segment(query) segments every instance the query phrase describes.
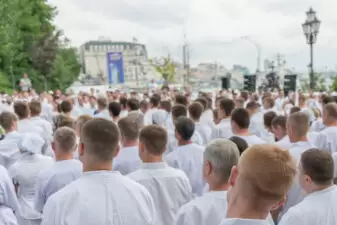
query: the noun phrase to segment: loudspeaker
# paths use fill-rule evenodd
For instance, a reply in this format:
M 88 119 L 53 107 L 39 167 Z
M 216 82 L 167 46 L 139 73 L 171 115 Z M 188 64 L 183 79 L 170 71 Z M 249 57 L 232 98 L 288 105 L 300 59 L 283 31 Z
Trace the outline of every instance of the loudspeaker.
M 221 85 L 222 89 L 229 89 L 230 87 L 230 82 L 228 77 L 222 77 L 221 80 Z

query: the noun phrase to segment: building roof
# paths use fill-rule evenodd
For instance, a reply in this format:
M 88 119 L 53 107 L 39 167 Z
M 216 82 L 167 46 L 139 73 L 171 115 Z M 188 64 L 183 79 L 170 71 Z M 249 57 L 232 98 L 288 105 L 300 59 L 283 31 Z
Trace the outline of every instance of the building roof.
M 93 40 L 89 41 L 83 44 L 84 46 L 97 45 L 137 45 L 145 47 L 145 45 L 143 44 L 131 42 L 119 41 L 102 40 Z

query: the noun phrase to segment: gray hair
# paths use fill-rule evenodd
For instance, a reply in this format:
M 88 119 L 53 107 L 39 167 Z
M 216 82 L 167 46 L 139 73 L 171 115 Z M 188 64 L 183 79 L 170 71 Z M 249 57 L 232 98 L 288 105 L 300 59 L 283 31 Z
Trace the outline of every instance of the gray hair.
M 218 179 L 218 182 L 227 182 L 230 176 L 232 167 L 236 165 L 237 165 L 239 158 L 240 154 L 236 144 L 229 140 L 220 139 L 216 139 L 209 143 L 206 147 L 204 154 L 204 162 L 208 161 L 212 166 L 215 174 Z
M 129 111 L 128 117 L 135 119 L 137 122 L 137 124 L 140 131 L 144 126 L 144 114 L 140 112 L 136 111 L 131 111 L 130 113 Z

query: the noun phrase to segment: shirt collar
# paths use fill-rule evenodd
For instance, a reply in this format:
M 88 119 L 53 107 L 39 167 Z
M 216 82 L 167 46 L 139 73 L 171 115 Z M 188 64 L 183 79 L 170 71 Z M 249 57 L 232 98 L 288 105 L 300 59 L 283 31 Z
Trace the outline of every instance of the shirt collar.
M 309 198 L 321 195 L 325 193 L 330 192 L 336 189 L 337 187 L 336 185 L 332 185 L 332 186 L 325 189 L 314 192 L 307 195 L 307 198 Z
M 222 221 L 221 225 L 242 225 L 246 224 L 253 225 L 269 225 L 269 222 L 268 224 L 267 220 L 248 219 L 234 218 L 228 218 L 230 219 L 226 219 L 222 220 Z
M 164 162 L 158 162 L 156 163 L 142 163 L 141 166 L 142 169 L 148 169 L 152 170 L 157 169 L 162 169 L 168 167 L 168 165 Z

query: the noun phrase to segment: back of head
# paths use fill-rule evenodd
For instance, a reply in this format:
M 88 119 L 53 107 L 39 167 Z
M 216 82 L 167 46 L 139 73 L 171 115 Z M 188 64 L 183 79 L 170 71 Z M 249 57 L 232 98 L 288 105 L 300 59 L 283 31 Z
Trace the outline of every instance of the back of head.
M 139 140 L 149 154 L 157 156 L 159 156 L 163 154 L 165 150 L 168 138 L 168 136 L 166 130 L 160 126 L 156 125 L 150 125 L 143 128 L 140 133 Z
M 128 116 L 129 117 L 133 120 L 136 121 L 137 125 L 139 129 L 139 130 L 143 128 L 144 124 L 144 114 L 140 112 L 136 111 L 133 111 L 129 113 Z
M 271 97 L 267 97 L 263 99 L 263 101 L 264 105 L 265 105 L 269 108 L 273 108 L 275 104 L 275 102 L 273 98 Z
M 98 108 L 102 109 L 106 109 L 108 105 L 108 102 L 106 98 L 104 97 L 99 97 L 97 100 L 97 104 Z
M 248 129 L 250 123 L 250 119 L 249 114 L 247 110 L 242 108 L 236 108 L 238 109 L 234 109 L 231 115 L 231 121 L 235 123 L 238 127 L 238 128 L 243 129 Z
M 186 106 L 187 106 L 188 102 L 188 100 L 186 96 L 178 94 L 178 96 L 177 94 L 175 98 L 175 102 L 176 104 L 180 104 Z
M 274 111 L 270 111 L 264 114 L 264 126 L 269 129 L 271 128 L 273 119 L 278 116 L 277 115 Z
M 60 116 L 57 123 L 57 128 L 66 127 L 73 129 L 75 129 L 75 122 L 76 122 L 73 118 L 67 117 L 63 115 L 60 115 Z
M 136 98 L 132 98 L 128 100 L 127 105 L 130 110 L 133 111 L 139 110 L 140 106 L 140 104 L 139 100 L 135 99 Z
M 206 109 L 208 108 L 208 100 L 207 99 L 203 97 L 200 97 L 196 99 L 195 102 L 198 102 L 202 104 L 205 110 Z
M 221 110 L 227 115 L 225 116 L 230 116 L 235 107 L 235 104 L 233 100 L 229 99 L 223 99 L 219 102 L 220 110 Z
M 138 121 L 136 117 L 128 116 L 124 118 L 123 118 L 118 121 L 118 128 L 119 128 L 122 139 L 122 140 L 127 141 L 134 141 L 138 139 L 140 130 L 141 128 Z
M 160 100 L 160 96 L 156 95 L 152 95 L 154 96 L 151 96 L 150 101 L 151 106 L 155 108 L 158 107 L 161 99 Z
M 146 100 L 142 100 L 140 103 L 140 109 L 141 109 L 145 111 L 148 109 L 149 105 L 149 104 Z
M 54 140 L 55 150 L 57 153 L 70 154 L 72 154 L 74 150 L 75 152 L 76 146 L 76 136 L 75 131 L 70 128 L 66 127 L 61 127 L 56 130 L 54 134 Z
M 72 104 L 69 102 L 71 101 L 65 100 L 63 101 L 62 101 L 60 105 L 60 109 L 62 113 L 70 113 L 72 110 Z
M 302 153 L 300 163 L 300 174 L 308 176 L 311 180 L 302 179 L 302 186 L 304 181 L 308 181 L 310 185 L 311 182 L 319 186 L 331 185 L 333 183 L 334 175 L 334 161 L 330 152 L 317 149 L 310 149 Z
M 181 116 L 185 116 L 186 118 L 187 114 L 187 110 L 186 106 L 179 104 L 177 104 L 173 106 L 172 109 L 172 116 L 173 118 L 177 118 Z
M 189 115 L 192 119 L 197 120 L 199 120 L 204 110 L 204 108 L 201 103 L 197 102 L 193 102 L 189 107 L 188 109 L 189 111 Z
M 105 119 L 99 118 L 94 118 L 86 123 L 83 127 L 80 140 L 83 145 L 86 154 L 90 157 L 95 159 L 99 161 L 105 162 L 112 161 L 113 158 L 118 148 L 119 140 L 119 131 L 116 124 L 111 121 Z
M 286 130 L 287 118 L 286 116 L 277 116 L 272 120 L 272 124 L 271 122 L 273 128 L 275 128 L 279 126 L 280 127 L 284 130 Z
M 296 113 L 301 111 L 301 108 L 297 106 L 295 106 L 290 109 L 290 114 Z
M 23 119 L 28 117 L 29 115 L 29 109 L 27 103 L 26 103 L 22 101 L 16 101 L 14 104 L 14 111 L 19 118 L 19 119 Z
M 88 115 L 82 115 L 78 117 L 75 122 L 76 132 L 78 132 L 78 134 L 80 134 L 83 127 L 85 123 L 92 119 L 92 116 Z
M 307 114 L 300 112 L 296 112 L 298 113 L 294 113 L 289 116 L 287 122 L 287 127 L 289 136 L 303 137 L 306 136 L 307 133 L 309 129 L 309 119 L 307 115 Z
M 193 121 L 185 116 L 181 116 L 177 118 L 175 122 L 175 129 L 178 134 L 182 140 L 187 141 L 191 140 L 195 130 L 195 125 Z
M 7 132 L 11 131 L 11 130 L 13 127 L 14 121 L 15 123 L 18 119 L 16 115 L 14 113 L 5 111 L 0 114 L 0 126 Z
M 329 122 L 333 122 L 337 121 L 337 104 L 335 103 L 329 103 L 325 105 L 323 109 L 323 116 L 325 121 L 327 119 L 331 121 Z
M 228 139 L 231 141 L 235 144 L 236 144 L 237 147 L 240 153 L 240 155 L 249 147 L 247 142 L 242 138 L 237 136 L 233 136 Z
M 163 100 L 165 101 L 161 101 L 160 104 L 160 108 L 168 112 L 169 114 L 172 110 L 172 105 L 171 101 L 167 100 Z
M 120 115 L 121 109 L 121 104 L 118 102 L 110 102 L 108 108 L 111 116 L 112 115 L 114 117 L 118 117 Z
M 232 141 L 221 139 L 216 139 L 209 143 L 206 147 L 204 154 L 204 162 L 209 162 L 215 175 L 217 179 L 218 183 L 227 183 L 229 179 L 231 172 L 232 168 L 237 165 L 239 157 L 239 151 L 236 145 Z
M 296 165 L 294 160 L 288 151 L 284 151 L 278 145 L 261 144 L 263 145 L 254 145 L 245 151 L 240 158 L 237 169 L 238 173 L 235 183 L 233 187 L 238 186 L 238 192 L 251 204 L 257 207 L 266 207 L 266 205 L 272 206 L 273 205 L 285 197 L 293 182 L 296 172 Z
M 32 117 L 33 116 L 39 116 L 41 112 L 41 105 L 40 101 L 36 100 L 32 100 L 29 104 L 29 109 Z
M 260 108 L 260 104 L 259 103 L 255 101 L 250 101 L 252 102 L 248 102 L 246 106 L 246 109 L 249 110 L 254 111 Z

